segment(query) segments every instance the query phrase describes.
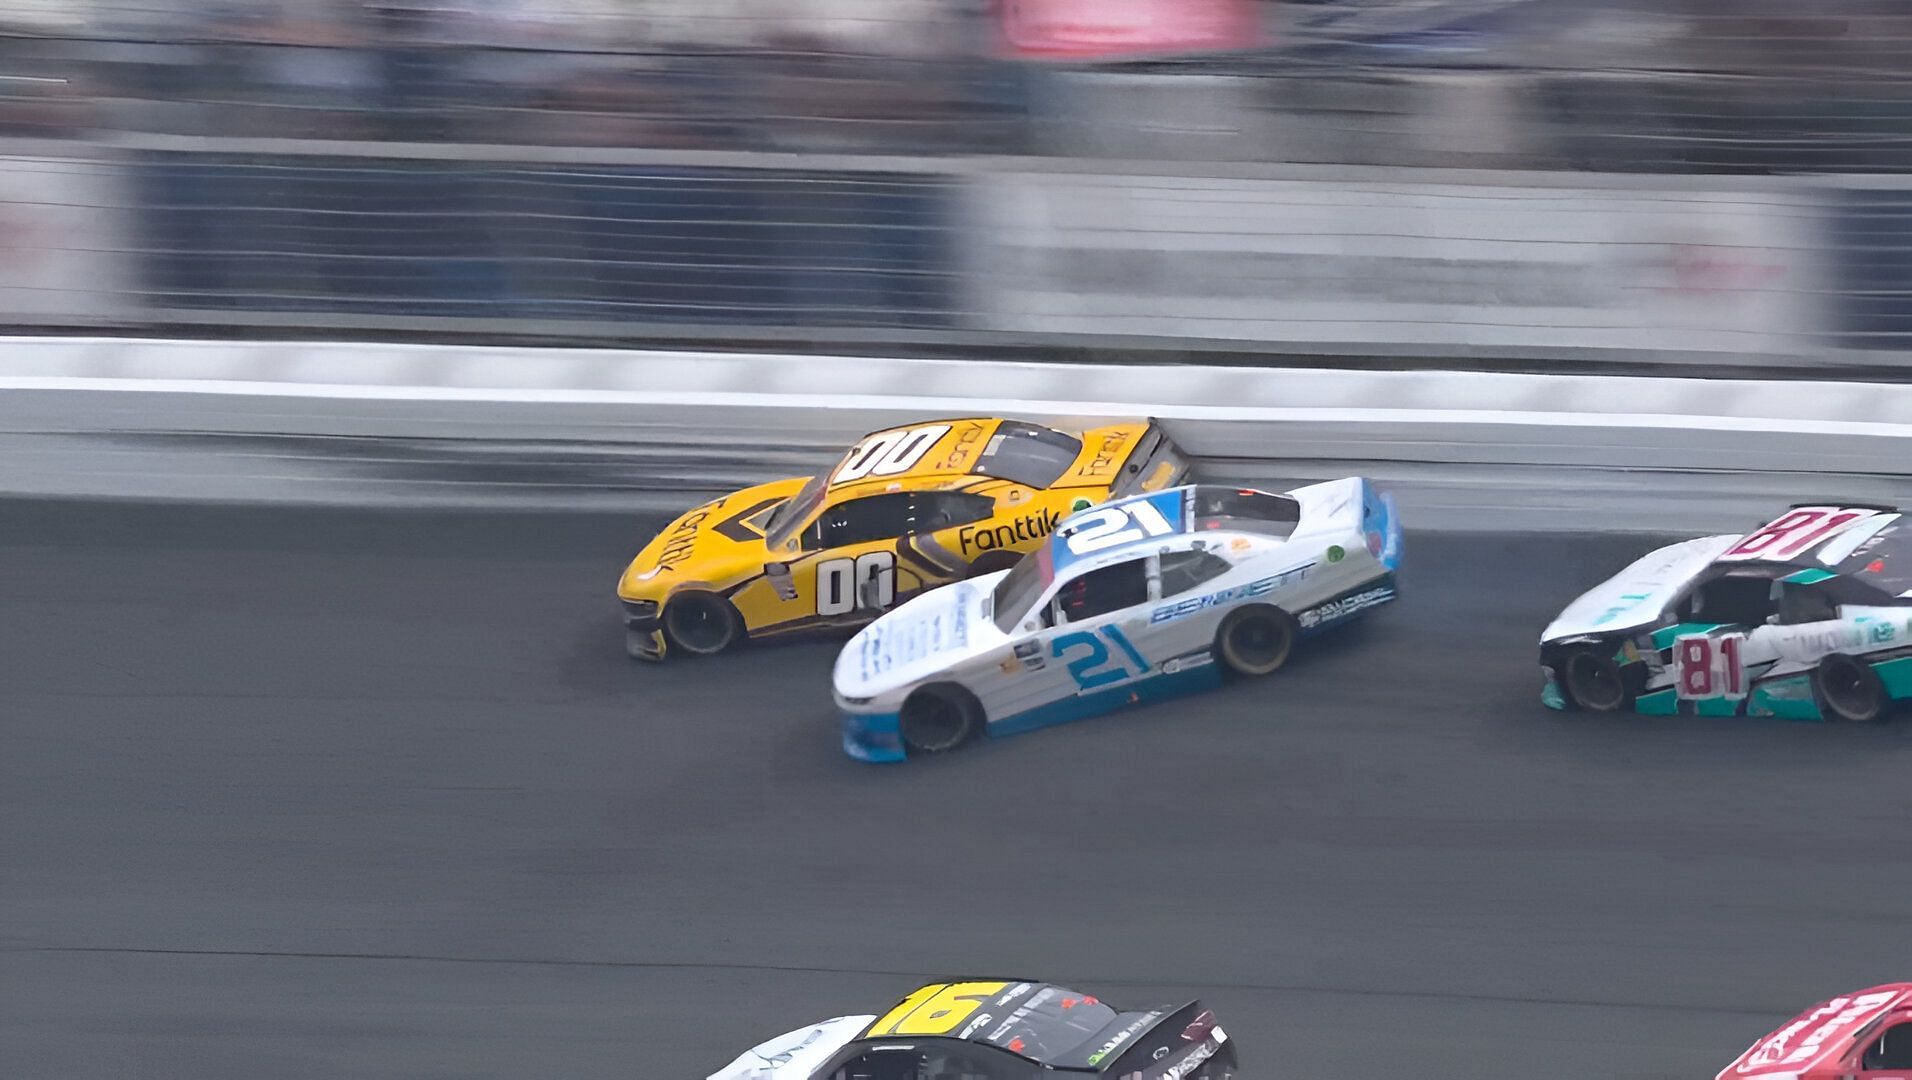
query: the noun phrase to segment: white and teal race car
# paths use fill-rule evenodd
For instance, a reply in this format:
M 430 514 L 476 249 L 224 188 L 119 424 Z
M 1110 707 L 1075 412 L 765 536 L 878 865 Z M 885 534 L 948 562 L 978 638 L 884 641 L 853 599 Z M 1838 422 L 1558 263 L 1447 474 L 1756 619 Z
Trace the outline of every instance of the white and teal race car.
M 1188 486 L 1103 504 L 1062 520 L 1046 542 L 1010 569 L 927 592 L 878 619 L 848 642 L 834 668 L 834 690 L 846 753 L 865 761 L 901 761 L 911 754 L 951 750 L 981 736 L 1000 736 L 1095 715 L 1128 704 L 1215 686 L 1226 676 L 1265 676 L 1284 666 L 1295 643 L 1394 599 L 1402 538 L 1393 503 L 1357 477 L 1276 493 L 1209 485 Z
M 1543 701 L 1554 709 L 1633 710 L 1644 714 L 1877 720 L 1912 700 L 1912 519 L 1894 507 L 1803 503 L 1749 534 L 1702 537 L 1655 550 L 1574 601 L 1542 634 Z

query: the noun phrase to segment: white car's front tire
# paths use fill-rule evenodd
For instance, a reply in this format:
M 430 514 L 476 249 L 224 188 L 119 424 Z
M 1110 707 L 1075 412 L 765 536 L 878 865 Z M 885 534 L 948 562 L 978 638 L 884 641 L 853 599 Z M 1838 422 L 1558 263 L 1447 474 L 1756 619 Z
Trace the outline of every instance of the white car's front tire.
M 904 702 L 899 712 L 899 732 L 910 753 L 940 753 L 956 749 L 977 736 L 982 728 L 982 708 L 972 693 L 958 686 L 945 683 L 924 686 L 913 691 Z

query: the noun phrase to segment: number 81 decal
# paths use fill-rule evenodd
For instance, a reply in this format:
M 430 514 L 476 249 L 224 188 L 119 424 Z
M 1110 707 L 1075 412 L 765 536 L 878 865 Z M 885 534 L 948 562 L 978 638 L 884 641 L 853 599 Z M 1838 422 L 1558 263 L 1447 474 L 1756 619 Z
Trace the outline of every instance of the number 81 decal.
M 835 616 L 847 614 L 860 607 L 888 608 L 894 601 L 896 554 L 890 551 L 880 550 L 866 553 L 854 559 L 844 558 L 819 561 L 816 565 L 816 610 L 820 616 Z M 864 594 L 868 585 L 874 585 L 873 603 L 865 605 Z
M 1716 636 L 1700 635 L 1682 635 L 1674 642 L 1674 662 L 1678 699 L 1739 699 L 1747 696 L 1743 651 L 1746 634 L 1729 633 Z

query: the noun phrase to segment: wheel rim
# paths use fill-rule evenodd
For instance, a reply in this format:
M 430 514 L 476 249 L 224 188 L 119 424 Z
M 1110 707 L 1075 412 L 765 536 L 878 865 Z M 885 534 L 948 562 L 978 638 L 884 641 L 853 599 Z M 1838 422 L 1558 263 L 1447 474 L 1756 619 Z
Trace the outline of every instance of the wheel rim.
M 1847 719 L 1868 720 L 1877 715 L 1880 706 L 1866 670 L 1852 662 L 1839 662 L 1823 668 L 1820 673 L 1821 692 L 1834 711 Z
M 667 618 L 671 637 L 686 650 L 695 653 L 710 653 L 720 651 L 728 644 L 732 631 L 731 623 L 727 613 L 714 601 L 700 600 L 681 600 L 670 607 Z
M 925 752 L 940 752 L 954 748 L 964 739 L 967 727 L 967 717 L 960 705 L 941 694 L 924 694 L 912 699 L 907 705 L 902 719 L 903 735 L 912 747 Z
M 1231 630 L 1228 641 L 1230 655 L 1237 667 L 1246 671 L 1263 673 L 1275 670 L 1285 659 L 1289 645 L 1286 627 L 1274 618 L 1265 616 L 1243 619 Z
M 1569 686 L 1576 701 L 1584 707 L 1598 711 L 1610 711 L 1618 708 L 1624 703 L 1625 689 L 1617 666 L 1591 654 L 1584 653 L 1573 656 L 1568 665 Z

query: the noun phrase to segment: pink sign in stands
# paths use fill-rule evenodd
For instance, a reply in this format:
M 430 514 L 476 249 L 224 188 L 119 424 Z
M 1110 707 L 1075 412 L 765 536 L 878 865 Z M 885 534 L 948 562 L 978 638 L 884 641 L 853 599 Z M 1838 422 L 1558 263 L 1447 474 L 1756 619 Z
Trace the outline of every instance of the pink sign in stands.
M 997 0 L 1004 52 L 1022 58 L 1089 59 L 1235 50 L 1257 47 L 1266 41 L 1256 0 Z

